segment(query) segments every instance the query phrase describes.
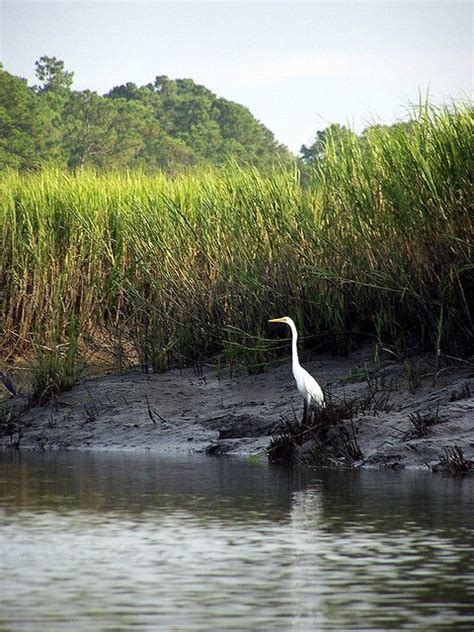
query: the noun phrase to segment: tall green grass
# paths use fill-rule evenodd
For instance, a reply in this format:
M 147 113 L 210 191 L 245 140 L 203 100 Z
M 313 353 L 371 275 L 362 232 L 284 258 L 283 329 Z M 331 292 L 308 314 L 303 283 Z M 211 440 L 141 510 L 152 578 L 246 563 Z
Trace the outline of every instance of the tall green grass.
M 0 343 L 4 358 L 37 350 L 71 349 L 67 341 L 72 321 L 79 336 L 79 350 L 107 350 L 122 361 L 139 361 L 161 371 L 171 364 L 196 361 L 218 350 L 224 351 L 229 359 L 257 367 L 266 359 L 268 317 L 291 314 L 303 331 L 342 349 L 349 336 L 369 335 L 379 343 L 400 349 L 429 346 L 438 352 L 461 353 L 472 350 L 472 310 L 473 272 L 471 252 L 473 229 L 473 110 L 465 104 L 455 110 L 420 108 L 407 128 L 372 128 L 363 144 L 352 137 L 328 140 L 325 160 L 312 169 L 303 187 L 297 167 L 277 170 L 266 176 L 251 168 L 229 167 L 170 177 L 161 174 L 151 177 L 138 172 L 99 174 L 89 171 L 71 173 L 49 170 L 23 175 L 11 171 L 0 174 Z

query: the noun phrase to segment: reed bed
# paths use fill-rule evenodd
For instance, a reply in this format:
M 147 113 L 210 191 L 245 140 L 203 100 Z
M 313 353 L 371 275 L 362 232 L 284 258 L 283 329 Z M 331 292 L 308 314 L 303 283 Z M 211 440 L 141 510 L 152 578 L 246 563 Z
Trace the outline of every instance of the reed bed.
M 127 173 L 64 172 L 48 168 L 27 175 L 9 171 L 0 174 L 1 253 L 0 258 L 0 346 L 5 365 L 20 354 L 33 354 L 39 364 L 46 353 L 55 366 L 64 360 L 68 381 L 77 355 L 92 351 L 111 354 L 119 363 L 138 362 L 160 371 L 172 364 L 187 364 L 221 351 L 227 361 L 245 364 L 251 370 L 260 369 L 273 349 L 266 324 L 268 317 L 290 314 L 315 344 L 344 348 L 350 338 L 369 336 L 379 345 L 389 345 L 401 352 L 415 345 L 457 355 L 472 351 L 472 295 L 473 291 L 472 238 L 473 109 L 466 105 L 453 109 L 419 108 L 408 127 L 371 129 L 362 144 L 353 137 L 328 140 L 325 159 L 306 174 L 303 186 L 298 167 L 276 169 L 269 174 L 231 164 L 224 168 L 174 176 Z

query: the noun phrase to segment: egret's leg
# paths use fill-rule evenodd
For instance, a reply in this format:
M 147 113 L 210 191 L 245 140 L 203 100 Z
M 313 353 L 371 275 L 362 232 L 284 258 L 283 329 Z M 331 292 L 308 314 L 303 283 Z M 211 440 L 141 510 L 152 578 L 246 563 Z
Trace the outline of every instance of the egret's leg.
M 309 395 L 306 401 L 307 401 L 307 415 L 308 417 L 307 421 L 308 425 L 312 425 L 314 418 L 314 405 L 312 401 L 310 396 Z
M 303 424 L 306 424 L 308 420 L 309 408 L 307 399 L 304 399 L 304 403 L 303 420 Z

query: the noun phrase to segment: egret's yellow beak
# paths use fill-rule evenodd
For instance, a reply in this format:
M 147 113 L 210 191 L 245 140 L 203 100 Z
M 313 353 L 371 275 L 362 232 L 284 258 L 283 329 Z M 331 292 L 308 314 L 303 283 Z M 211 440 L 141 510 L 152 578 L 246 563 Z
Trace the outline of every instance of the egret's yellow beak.
M 272 323 L 285 322 L 283 318 L 277 318 L 275 319 L 271 319 L 267 322 Z

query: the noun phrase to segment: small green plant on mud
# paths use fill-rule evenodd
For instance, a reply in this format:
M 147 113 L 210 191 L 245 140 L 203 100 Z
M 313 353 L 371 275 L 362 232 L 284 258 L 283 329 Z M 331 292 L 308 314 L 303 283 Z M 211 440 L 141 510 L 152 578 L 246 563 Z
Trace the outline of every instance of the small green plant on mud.
M 58 343 L 57 335 L 53 335 L 48 346 L 41 344 L 36 345 L 36 356 L 33 362 L 33 381 L 30 401 L 31 405 L 42 405 L 46 403 L 52 398 L 72 388 L 78 378 L 79 370 L 77 362 L 78 344 L 78 332 L 76 320 L 72 318 L 68 327 L 68 341 L 63 344 Z
M 356 367 L 352 367 L 350 371 L 343 377 L 339 380 L 342 384 L 355 382 L 353 383 L 364 381 L 367 376 L 367 372 L 365 368 Z
M 422 375 L 421 371 L 414 366 L 411 360 L 405 360 L 403 365 L 404 377 L 408 386 L 409 392 L 413 394 L 421 385 L 421 381 Z

